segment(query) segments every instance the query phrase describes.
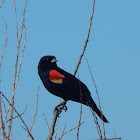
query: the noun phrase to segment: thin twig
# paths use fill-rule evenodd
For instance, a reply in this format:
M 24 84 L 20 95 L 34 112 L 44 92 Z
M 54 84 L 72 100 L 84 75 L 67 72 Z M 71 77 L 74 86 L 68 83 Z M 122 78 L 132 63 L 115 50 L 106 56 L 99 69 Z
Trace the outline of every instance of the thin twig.
M 10 119 L 11 119 L 9 123 L 8 138 L 9 138 L 11 130 L 12 124 L 13 111 L 14 101 L 15 92 L 19 77 L 19 74 L 18 76 L 18 80 L 17 77 L 17 71 L 18 65 L 19 55 L 20 43 L 21 43 L 18 39 L 18 28 L 17 15 L 16 8 L 16 4 L 15 0 L 14 1 L 15 13 L 16 27 L 17 41 L 17 54 L 16 59 L 15 70 L 14 81 L 13 88 L 13 92 L 12 97 L 10 103 L 12 103 L 10 114 Z M 26 1 L 24 10 L 23 17 L 22 25 L 25 29 L 25 38 L 26 36 L 26 32 L 25 23 L 25 19 L 24 15 L 25 17 L 25 12 L 27 4 L 27 0 Z M 19 72 L 20 74 L 21 65 L 20 63 Z M 22 55 L 21 61 L 22 63 L 23 54 Z M 23 52 L 24 54 L 24 50 L 25 46 L 23 48 Z M 22 36 L 22 30 L 21 32 L 21 38 Z M 25 39 L 25 43 L 26 45 L 26 37 Z M 23 30 L 23 28 L 20 29 Z M 9 112 L 9 107 L 8 110 Z
M 38 109 L 38 99 L 39 89 L 38 87 L 37 98 L 36 107 L 36 111 L 34 117 L 30 130 L 30 134 L 33 127 L 37 113 Z M 29 133 L 25 139 L 26 140 L 27 140 L 27 139 L 29 135 Z
M 106 140 L 105 132 L 105 128 L 103 118 L 103 114 L 102 113 L 100 101 L 98 92 L 96 84 L 91 71 L 88 61 L 85 56 L 85 59 L 87 63 L 90 73 L 92 80 L 94 84 L 95 90 L 96 88 L 96 93 L 98 98 L 99 106 L 101 114 L 102 123 L 103 125 L 104 137 Z
M 80 116 L 78 129 L 77 134 L 77 140 L 79 140 L 79 134 L 81 121 L 82 113 L 82 102 L 83 104 L 82 95 L 81 84 L 79 78 L 79 73 L 78 75 L 79 84 L 80 90 L 80 99 L 81 103 L 80 112 Z
M 19 115 L 22 116 L 26 111 L 27 107 L 26 105 L 25 110 Z M 20 116 L 18 115 L 14 117 L 13 116 L 12 120 L 18 118 Z M 10 119 L 6 121 L 5 124 L 10 121 Z
M 9 138 L 11 133 L 12 123 L 13 114 L 13 110 L 14 100 L 12 100 L 11 105 L 11 107 L 10 118 L 9 125 L 8 136 L 8 140 Z
M 91 112 L 93 116 L 94 120 L 97 130 L 98 135 L 100 139 L 102 139 L 102 135 L 100 127 L 96 116 L 95 113 L 90 107 L 89 103 L 87 101 L 87 105 L 88 105 Z
M 12 122 L 13 113 L 14 99 L 15 92 L 16 88 L 15 89 L 15 84 L 17 73 L 18 60 L 19 54 L 18 39 L 18 24 L 17 17 L 16 4 L 15 0 L 14 1 L 15 15 L 16 24 L 16 28 L 17 40 L 17 55 L 15 67 L 14 83 L 13 88 L 13 92 L 12 97 L 10 103 L 12 104 L 10 114 L 9 131 L 8 129 L 8 138 L 9 138 L 11 133 L 9 132 L 11 132 Z M 7 113 L 8 112 L 9 112 L 10 107 L 9 105 Z M 7 118 L 7 114 L 6 112 L 6 116 Z
M 22 52 L 22 56 L 20 62 L 19 69 L 17 74 L 17 78 L 15 86 L 16 89 L 18 82 L 21 69 L 22 62 L 23 60 L 24 52 L 26 44 L 26 29 L 25 22 L 23 23 L 24 25 L 23 26 L 25 31 L 25 35 L 24 44 Z
M 1 67 L 1 66 L 3 58 L 7 44 L 8 35 L 7 32 L 7 25 L 5 19 L 3 18 L 5 25 L 6 31 L 6 35 L 4 36 L 6 36 L 5 40 L 5 44 L 2 54 L 0 61 L 0 69 Z
M 14 1 L 14 5 L 15 11 L 15 15 L 16 27 L 17 40 L 17 48 L 18 46 L 18 24 L 17 17 L 16 4 L 15 0 Z
M 46 118 L 44 114 L 43 112 L 43 115 L 46 123 L 49 130 L 50 132 L 50 128 Z
M 0 69 L 1 67 L 1 66 L 3 58 L 7 44 L 8 35 L 7 30 L 7 25 L 5 19 L 3 18 L 5 24 L 6 32 L 5 44 L 2 54 L 0 62 Z M 2 127 L 2 126 L 1 124 L 0 131 Z M 3 120 L 4 123 L 4 121 L 7 117 Z M 5 106 L 4 105 L 4 107 L 5 107 Z
M 85 122 L 81 122 L 83 123 L 79 124 L 75 127 L 69 130 L 64 133 L 64 130 L 61 136 L 58 140 L 61 140 L 63 136 L 69 132 L 73 131 L 74 130 L 78 127 L 79 127 L 80 124 L 80 126 Z
M 4 3 L 5 0 L 3 0 L 0 6 L 0 9 Z
M 121 140 L 121 136 L 120 138 L 115 138 L 103 139 L 96 139 L 99 140 Z
M 20 45 L 22 37 L 22 33 L 25 23 L 25 13 L 27 5 L 27 0 L 26 0 L 24 9 L 23 14 L 22 24 L 21 28 L 21 32 L 19 41 L 19 45 Z M 20 49 L 20 46 L 19 47 Z
M 55 129 L 55 133 L 54 140 L 56 140 L 58 129 L 58 127 L 59 117 L 57 117 L 56 128 Z M 59 98 L 59 105 L 61 102 L 61 98 Z
M 66 123 L 63 130 L 62 134 L 60 138 L 57 139 L 60 140 L 61 140 L 65 132 L 65 131 L 67 124 L 68 123 Z
M 57 118 L 59 115 L 59 110 L 57 108 L 54 112 L 54 116 L 50 130 L 49 135 L 47 139 L 48 140 L 52 140 L 53 134 L 54 134 L 54 130 L 57 119 Z
M 2 130 L 4 139 L 6 139 L 6 137 L 5 126 L 3 120 L 2 113 L 1 100 L 1 93 L 0 95 L 0 115 L 2 127 Z
M 12 140 L 14 140 L 12 132 L 11 133 Z
M 76 74 L 78 69 L 81 62 L 83 56 L 85 52 L 89 38 L 90 33 L 91 29 L 92 22 L 94 11 L 95 4 L 95 0 L 93 0 L 93 6 L 91 15 L 90 20 L 88 31 L 87 36 L 83 49 L 82 53 L 79 59 L 78 63 L 74 72 L 74 77 Z
M 27 126 L 22 118 L 15 108 L 13 106 L 13 109 L 17 114 L 22 122 L 26 128 L 26 130 L 29 134 L 32 140 L 34 140 L 34 139 Z M 11 107 L 12 105 L 10 102 L 2 92 L 0 90 L 0 93 L 6 100 L 10 105 Z
M 5 111 L 6 114 L 6 107 L 4 102 L 2 98 L 1 98 Z

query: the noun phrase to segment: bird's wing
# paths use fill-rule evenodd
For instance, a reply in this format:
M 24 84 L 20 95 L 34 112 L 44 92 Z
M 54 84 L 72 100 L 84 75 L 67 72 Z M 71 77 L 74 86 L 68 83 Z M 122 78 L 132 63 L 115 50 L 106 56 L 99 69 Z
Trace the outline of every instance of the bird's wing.
M 83 98 L 83 99 L 88 97 L 85 97 L 90 95 L 90 92 L 84 83 L 82 82 L 74 76 L 71 74 L 59 68 L 58 70 L 61 74 L 65 76 L 65 78 L 63 80 L 63 88 L 68 89 L 64 91 L 67 91 L 66 95 L 67 94 L 69 96 L 70 100 L 77 101 L 77 102 L 81 102 L 80 99 L 81 93 Z
M 66 77 L 64 75 L 55 70 L 50 70 L 49 73 L 49 80 L 53 83 L 58 84 L 62 84 L 63 83 L 63 79 Z

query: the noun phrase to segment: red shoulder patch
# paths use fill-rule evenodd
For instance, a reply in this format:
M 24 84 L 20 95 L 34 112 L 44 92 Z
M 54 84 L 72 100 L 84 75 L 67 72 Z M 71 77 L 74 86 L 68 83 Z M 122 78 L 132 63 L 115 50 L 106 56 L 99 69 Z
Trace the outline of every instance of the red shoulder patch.
M 66 77 L 55 70 L 51 70 L 49 73 L 49 79 L 51 80 L 55 80 L 64 79 Z

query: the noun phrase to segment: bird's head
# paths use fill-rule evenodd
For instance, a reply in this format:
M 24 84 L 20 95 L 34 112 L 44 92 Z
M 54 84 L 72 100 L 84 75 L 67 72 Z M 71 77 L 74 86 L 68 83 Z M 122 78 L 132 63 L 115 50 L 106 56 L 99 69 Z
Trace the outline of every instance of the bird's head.
M 55 56 L 44 56 L 40 59 L 38 67 L 38 70 L 45 71 L 52 69 L 58 66 L 57 65 L 56 63 L 57 61 Z

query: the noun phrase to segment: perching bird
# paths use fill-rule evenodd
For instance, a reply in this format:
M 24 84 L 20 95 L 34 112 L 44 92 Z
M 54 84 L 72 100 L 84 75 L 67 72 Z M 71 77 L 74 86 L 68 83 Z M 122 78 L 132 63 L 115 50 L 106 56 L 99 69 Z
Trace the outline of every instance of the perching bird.
M 38 67 L 38 73 L 46 89 L 51 93 L 57 96 L 62 98 L 66 101 L 70 100 L 81 103 L 82 101 L 82 104 L 89 106 L 96 112 L 99 117 L 103 119 L 104 122 L 108 122 L 104 115 L 101 116 L 101 112 L 100 111 L 97 107 L 90 94 L 90 92 L 85 84 L 71 74 L 59 68 L 56 63 L 57 61 L 55 57 L 56 56 L 43 56 L 40 60 Z

